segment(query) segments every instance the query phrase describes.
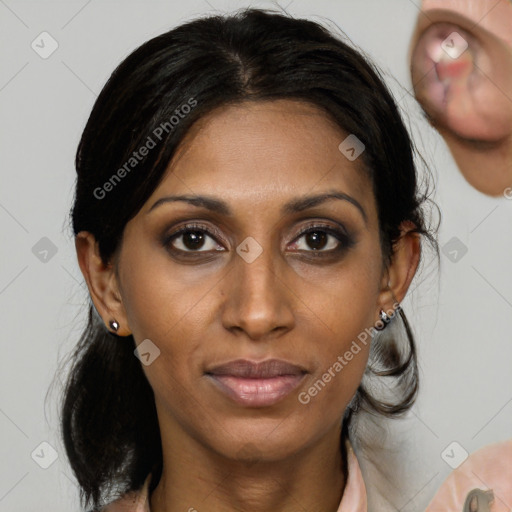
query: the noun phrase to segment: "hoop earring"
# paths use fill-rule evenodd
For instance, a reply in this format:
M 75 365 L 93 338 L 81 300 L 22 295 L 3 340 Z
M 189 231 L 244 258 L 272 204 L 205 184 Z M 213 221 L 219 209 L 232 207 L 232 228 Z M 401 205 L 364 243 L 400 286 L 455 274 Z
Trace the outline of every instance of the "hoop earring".
M 110 328 L 116 333 L 118 331 L 119 327 L 119 323 L 114 319 L 115 320 L 110 320 L 109 323 Z

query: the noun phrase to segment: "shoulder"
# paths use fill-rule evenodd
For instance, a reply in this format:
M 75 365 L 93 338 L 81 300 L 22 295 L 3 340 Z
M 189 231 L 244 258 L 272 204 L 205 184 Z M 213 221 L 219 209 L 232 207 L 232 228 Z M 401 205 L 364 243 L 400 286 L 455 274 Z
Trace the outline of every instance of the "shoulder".
M 486 512 L 509 512 L 512 501 L 512 438 L 505 441 L 486 446 L 473 453 L 456 469 L 447 478 L 427 508 L 425 512 L 448 512 L 457 511 L 464 512 L 472 510 Z

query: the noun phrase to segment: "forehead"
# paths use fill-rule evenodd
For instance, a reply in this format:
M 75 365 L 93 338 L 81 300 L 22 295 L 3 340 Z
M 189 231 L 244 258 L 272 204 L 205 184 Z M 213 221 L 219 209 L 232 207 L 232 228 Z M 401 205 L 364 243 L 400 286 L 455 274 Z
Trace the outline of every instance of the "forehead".
M 153 196 L 157 196 L 163 192 L 204 193 L 221 196 L 228 200 L 244 202 L 255 200 L 279 198 L 278 190 L 286 197 L 319 191 L 335 187 L 353 196 L 369 207 L 373 200 L 372 187 L 363 167 L 362 158 L 350 162 L 337 147 L 349 134 L 343 130 L 320 108 L 304 102 L 292 100 L 275 100 L 270 101 L 246 102 L 217 109 L 196 122 L 186 135 L 169 166 L 166 174 Z

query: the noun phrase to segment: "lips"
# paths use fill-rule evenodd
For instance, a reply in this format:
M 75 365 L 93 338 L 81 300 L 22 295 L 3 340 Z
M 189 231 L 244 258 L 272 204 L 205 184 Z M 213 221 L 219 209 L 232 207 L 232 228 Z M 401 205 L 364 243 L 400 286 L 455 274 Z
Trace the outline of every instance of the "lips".
M 278 359 L 271 359 L 260 362 L 255 362 L 243 359 L 239 359 L 208 369 L 205 374 L 223 395 L 238 404 L 250 407 L 265 407 L 275 404 L 283 399 L 299 386 L 307 372 L 303 367 Z

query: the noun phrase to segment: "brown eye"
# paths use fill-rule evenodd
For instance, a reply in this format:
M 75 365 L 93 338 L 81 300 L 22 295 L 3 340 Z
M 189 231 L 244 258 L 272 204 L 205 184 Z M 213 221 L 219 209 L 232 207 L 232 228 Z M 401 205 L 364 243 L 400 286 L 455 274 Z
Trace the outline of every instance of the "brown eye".
M 338 245 L 339 241 L 337 241 L 333 235 L 328 234 L 324 231 L 320 230 L 312 230 L 302 235 L 301 238 L 304 239 L 305 245 L 315 250 L 330 249 L 335 249 Z
M 337 230 L 329 226 L 323 226 L 317 225 L 303 230 L 296 239 L 293 248 L 298 250 L 315 253 L 333 253 L 345 250 L 352 246 L 354 242 L 346 233 Z M 301 243 L 297 241 L 305 240 Z
M 184 252 L 202 252 L 217 251 L 220 246 L 208 229 L 204 226 L 196 224 L 189 224 L 180 229 L 166 238 L 164 245 L 168 247 L 172 250 Z
M 205 236 L 203 232 L 199 231 L 187 231 L 182 234 L 182 245 L 186 247 L 186 249 L 191 250 L 196 250 L 201 249 L 205 242 Z

